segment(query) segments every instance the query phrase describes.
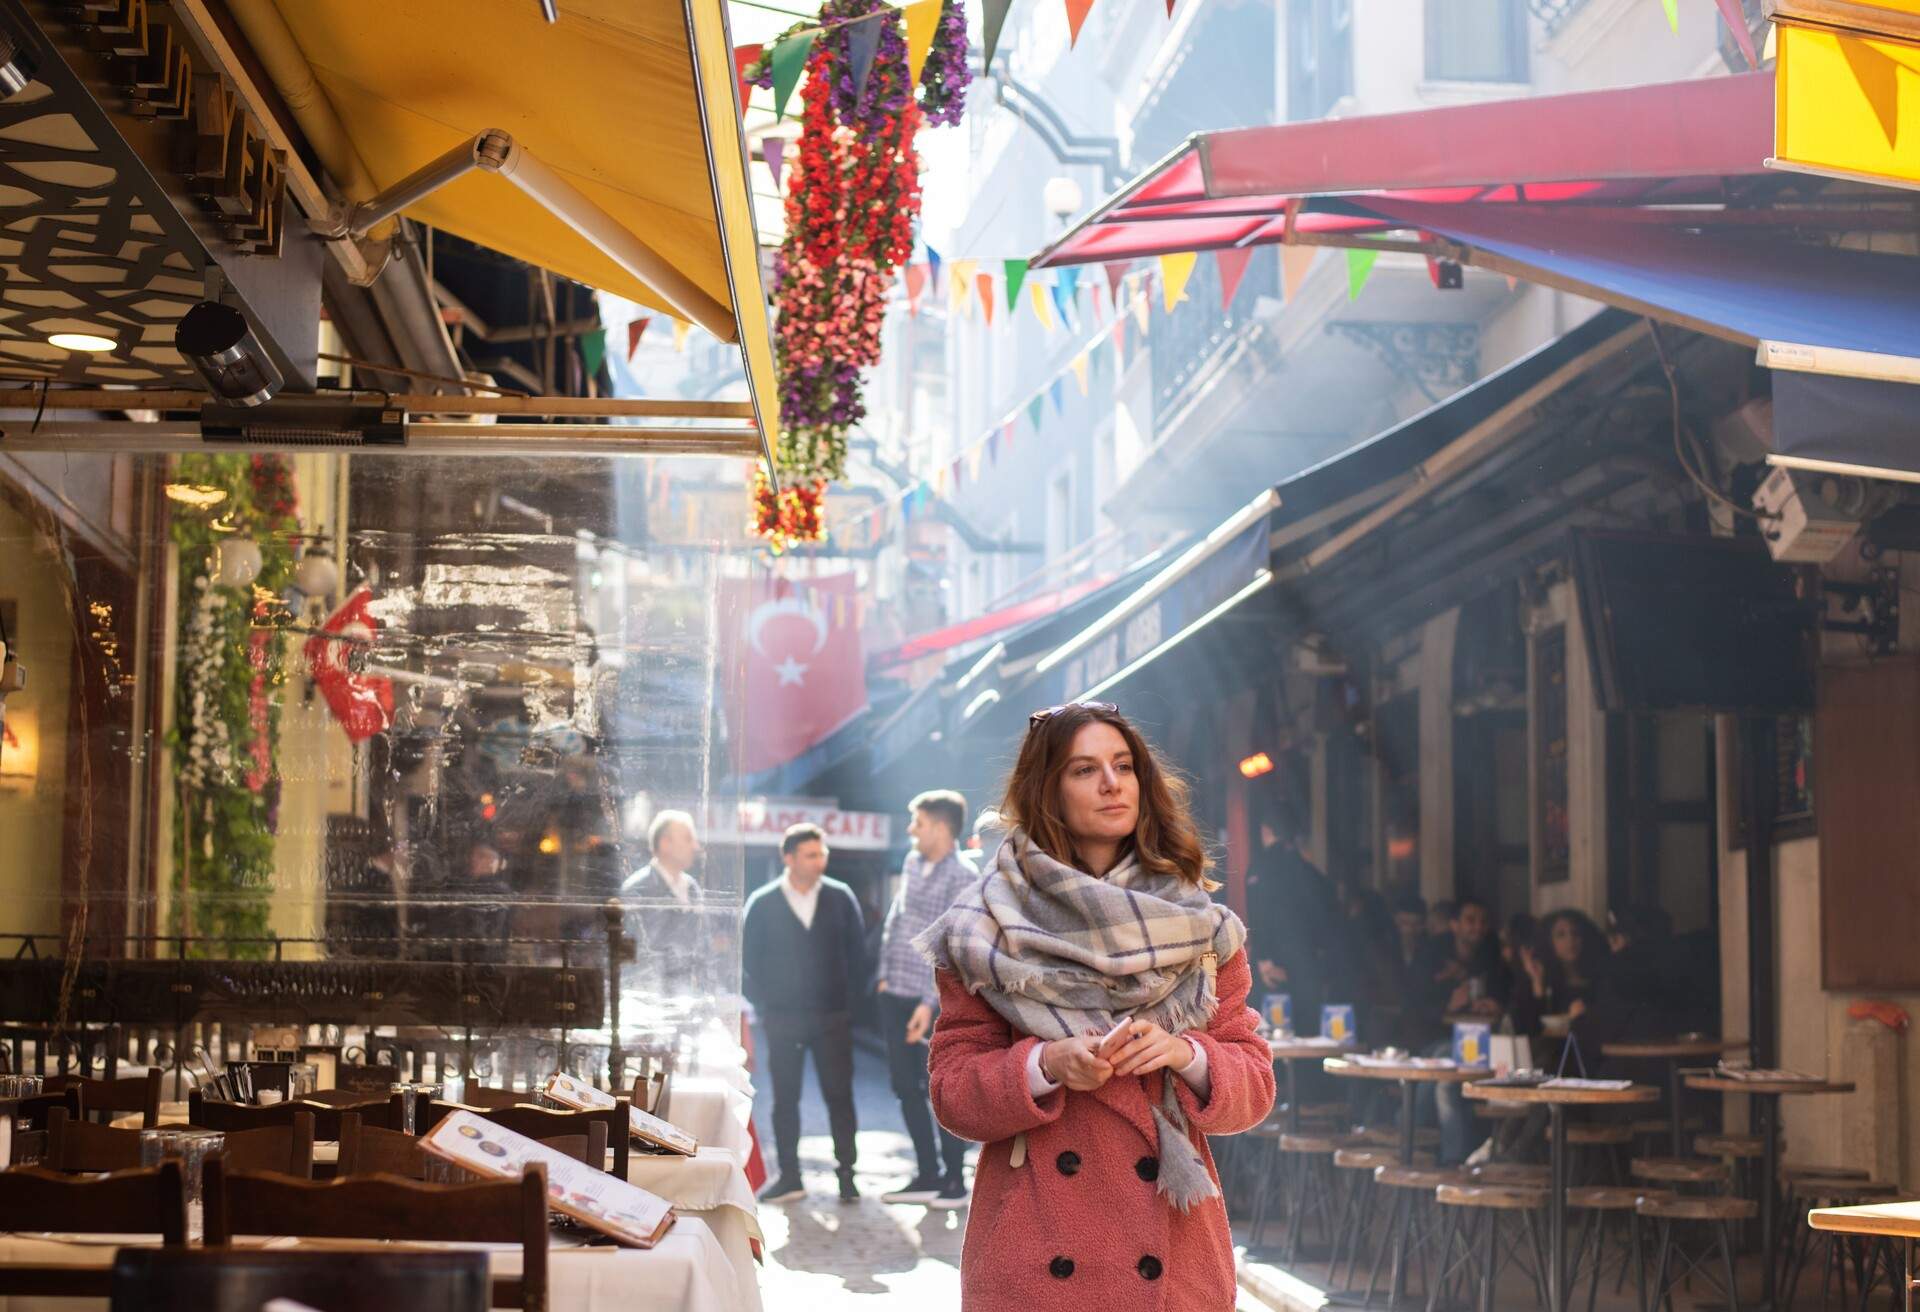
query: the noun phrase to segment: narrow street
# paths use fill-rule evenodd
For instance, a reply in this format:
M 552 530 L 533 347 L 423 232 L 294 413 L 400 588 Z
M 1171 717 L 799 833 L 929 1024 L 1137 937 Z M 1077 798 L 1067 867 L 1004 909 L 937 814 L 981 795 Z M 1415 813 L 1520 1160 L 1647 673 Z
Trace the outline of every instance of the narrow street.
M 802 1115 L 801 1166 L 810 1194 L 806 1200 L 760 1210 L 768 1257 L 760 1277 L 765 1305 L 769 1310 L 855 1308 L 863 1312 L 933 1312 L 959 1307 L 958 1263 L 967 1212 L 880 1203 L 879 1195 L 913 1175 L 913 1155 L 889 1084 L 884 1060 L 877 1053 L 856 1048 L 855 1095 L 860 1124 L 857 1178 L 863 1199 L 855 1206 L 838 1203 L 826 1111 L 809 1065 Z M 770 1090 L 756 1099 L 755 1125 L 771 1171 L 773 1149 Z

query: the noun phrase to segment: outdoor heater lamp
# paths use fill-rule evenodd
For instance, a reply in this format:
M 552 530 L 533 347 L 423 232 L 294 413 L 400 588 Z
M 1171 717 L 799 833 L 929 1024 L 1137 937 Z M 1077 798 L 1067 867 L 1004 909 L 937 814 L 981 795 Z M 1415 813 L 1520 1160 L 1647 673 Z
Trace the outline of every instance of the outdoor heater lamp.
M 191 308 L 176 327 L 175 348 L 195 368 L 215 396 L 228 403 L 245 407 L 260 406 L 277 395 L 285 379 L 237 308 L 214 301 L 202 301 Z
M 25 89 L 34 81 L 37 70 L 37 61 L 31 49 L 13 32 L 0 27 L 0 100 L 10 99 Z

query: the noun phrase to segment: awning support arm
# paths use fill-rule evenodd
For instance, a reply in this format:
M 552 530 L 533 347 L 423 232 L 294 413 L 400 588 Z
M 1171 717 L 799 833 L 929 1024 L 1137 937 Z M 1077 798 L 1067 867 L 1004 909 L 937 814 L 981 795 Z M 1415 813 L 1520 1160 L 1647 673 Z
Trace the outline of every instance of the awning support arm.
M 373 196 L 351 207 L 321 228 L 327 235 L 360 237 L 475 169 L 498 174 L 521 190 L 631 275 L 656 291 L 672 310 L 726 342 L 737 341 L 737 325 L 730 309 L 711 296 L 555 170 L 542 163 L 504 131 L 489 128 Z

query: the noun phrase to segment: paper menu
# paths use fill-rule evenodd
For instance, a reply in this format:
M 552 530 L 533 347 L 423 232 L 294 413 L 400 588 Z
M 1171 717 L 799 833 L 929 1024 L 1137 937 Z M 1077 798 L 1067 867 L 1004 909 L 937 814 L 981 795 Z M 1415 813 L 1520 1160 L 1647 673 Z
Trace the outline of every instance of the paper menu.
M 696 1138 L 673 1124 L 628 1104 L 631 1138 L 690 1158 L 698 1152 L 699 1144 Z M 617 1098 L 583 1081 L 561 1073 L 549 1078 L 544 1093 L 552 1100 L 579 1110 L 601 1110 L 618 1106 Z
M 528 1164 L 537 1162 L 546 1167 L 549 1207 L 620 1241 L 641 1248 L 652 1248 L 674 1223 L 676 1216 L 667 1202 L 652 1193 L 495 1124 L 474 1113 L 462 1110 L 450 1113 L 419 1141 L 424 1149 L 471 1172 L 490 1178 L 519 1178 Z

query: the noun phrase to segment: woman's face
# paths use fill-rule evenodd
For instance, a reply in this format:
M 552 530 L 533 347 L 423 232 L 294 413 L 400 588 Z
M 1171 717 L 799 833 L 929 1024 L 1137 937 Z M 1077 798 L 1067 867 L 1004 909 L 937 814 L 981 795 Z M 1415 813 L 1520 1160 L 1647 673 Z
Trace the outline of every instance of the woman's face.
M 1119 841 L 1134 834 L 1138 817 L 1139 791 L 1134 759 L 1125 739 L 1111 724 L 1095 721 L 1080 727 L 1073 740 L 1067 764 L 1060 781 L 1060 810 L 1068 831 L 1077 840 Z
M 1583 946 L 1581 929 L 1572 919 L 1561 918 L 1552 926 L 1551 940 L 1556 959 L 1565 964 L 1573 964 L 1578 960 Z

